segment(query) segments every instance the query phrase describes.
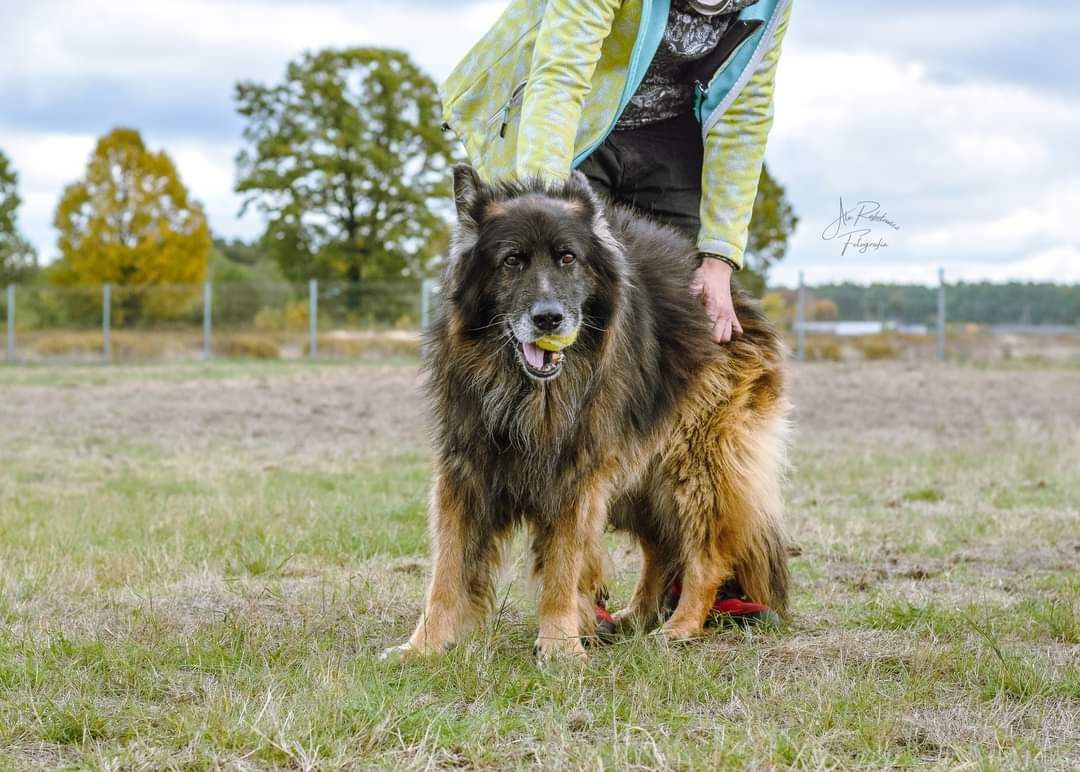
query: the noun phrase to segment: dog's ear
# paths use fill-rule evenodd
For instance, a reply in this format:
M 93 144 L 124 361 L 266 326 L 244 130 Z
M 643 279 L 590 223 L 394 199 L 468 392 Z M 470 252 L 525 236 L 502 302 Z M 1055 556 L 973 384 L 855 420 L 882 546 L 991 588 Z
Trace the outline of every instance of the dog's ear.
M 453 185 L 455 202 L 459 221 L 473 223 L 472 213 L 474 205 L 478 199 L 480 190 L 483 183 L 476 172 L 470 165 L 462 163 L 453 166 Z
M 593 231 L 599 245 L 607 251 L 617 260 L 623 260 L 623 248 L 613 233 L 605 213 L 605 198 L 595 190 L 586 175 L 578 170 L 573 170 L 567 182 L 567 192 L 578 197 L 591 207 Z
M 576 197 L 584 203 L 588 204 L 594 213 L 602 213 L 605 205 L 585 174 L 575 168 L 567 180 L 566 189 L 569 194 Z
M 571 173 L 567 183 L 568 190 L 588 198 L 593 198 L 593 190 L 590 182 L 585 174 L 579 170 L 574 169 Z
M 578 169 L 574 169 L 571 173 L 570 178 L 571 182 L 576 186 L 587 190 L 591 190 L 591 184 L 585 174 Z
M 449 254 L 449 265 L 455 266 L 459 265 L 461 257 L 473 249 L 478 239 L 479 227 L 474 213 L 483 184 L 475 170 L 467 164 L 458 164 L 453 167 L 453 183 L 455 203 L 457 212 L 457 222 L 452 232 Z

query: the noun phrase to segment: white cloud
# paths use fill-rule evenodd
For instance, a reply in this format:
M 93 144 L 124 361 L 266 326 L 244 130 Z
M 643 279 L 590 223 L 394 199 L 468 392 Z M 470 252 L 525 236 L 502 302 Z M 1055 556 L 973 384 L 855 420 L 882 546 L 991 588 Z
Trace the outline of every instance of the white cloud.
M 1080 211 L 1080 178 L 1053 185 L 1037 193 L 1037 197 L 1029 201 L 1018 202 L 1016 206 L 994 218 L 958 219 L 917 233 L 911 239 L 911 247 L 921 251 L 948 251 L 964 249 L 985 254 L 1006 256 L 1021 254 L 1037 246 L 1052 250 L 1055 246 L 1075 246 L 1080 242 L 1075 226 L 1075 219 Z
M 924 63 L 900 61 L 889 53 L 852 53 L 791 44 L 785 52 L 778 84 L 777 118 L 769 149 L 771 168 L 787 187 L 802 221 L 787 262 L 776 276 L 790 282 L 801 268 L 810 282 L 843 279 L 935 281 L 937 266 L 1001 278 L 1080 279 L 1080 265 L 1030 258 L 1032 254 L 1070 254 L 1080 242 L 1070 222 L 1080 206 L 1080 151 L 1072 137 L 1080 136 L 1080 103 L 1006 84 L 976 80 L 935 80 Z M 850 202 L 866 198 L 880 201 L 902 228 L 899 232 L 883 231 L 890 247 L 863 255 L 840 257 L 841 243 L 821 240 L 821 232 L 837 215 L 841 195 Z
M 442 79 L 506 5 L 502 2 L 431 5 L 419 12 L 407 4 L 372 2 L 279 2 L 188 0 L 101 3 L 94 0 L 46 0 L 5 9 L 0 38 L 4 64 L 0 69 L 0 83 L 41 84 L 40 88 L 23 89 L 29 95 L 25 110 L 53 104 L 48 86 L 54 79 L 117 82 L 148 95 L 179 91 L 226 100 L 237 80 L 279 80 L 287 63 L 305 49 L 371 45 L 405 48 L 422 67 Z M 55 255 L 55 234 L 50 223 L 63 187 L 81 175 L 97 137 L 87 134 L 51 131 L 39 133 L 4 128 L 4 116 L 0 114 L 0 147 L 12 158 L 19 175 L 23 203 L 19 224 L 46 260 Z M 237 219 L 241 199 L 233 193 L 234 159 L 240 140 L 209 139 L 190 129 L 161 138 L 149 131 L 143 134 L 150 147 L 167 149 L 194 196 L 204 203 L 216 234 L 250 239 L 262 230 L 255 215 Z M 115 123 L 128 123 L 128 116 L 106 114 L 101 119 L 102 132 Z
M 333 46 L 378 45 L 408 49 L 420 64 L 438 77 L 443 76 L 500 12 L 506 2 L 428 4 L 419 11 L 410 3 L 362 2 L 259 2 L 255 0 L 158 0 L 152 3 L 118 2 L 103 3 L 96 0 L 41 0 L 4 11 L 6 32 L 2 33 L 6 56 L 16 65 L 0 73 L 0 78 L 51 77 L 103 77 L 146 82 L 214 79 L 229 89 L 235 78 L 275 78 L 281 76 L 286 61 L 303 50 Z
M 13 135 L 0 133 L 0 147 L 10 156 L 19 175 L 19 191 L 23 201 L 19 214 L 19 227 L 37 248 L 42 257 L 47 259 L 54 253 L 55 239 L 52 222 L 55 209 L 64 187 L 76 178 L 85 165 L 95 143 L 95 138 L 88 135 Z

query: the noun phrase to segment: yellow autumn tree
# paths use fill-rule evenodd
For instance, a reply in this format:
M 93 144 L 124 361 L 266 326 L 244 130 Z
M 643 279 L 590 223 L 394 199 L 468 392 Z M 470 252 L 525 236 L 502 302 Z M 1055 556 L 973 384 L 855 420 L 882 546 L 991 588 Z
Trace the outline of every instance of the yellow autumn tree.
M 118 321 L 177 315 L 188 310 L 198 290 L 152 290 L 151 285 L 195 285 L 205 280 L 212 242 L 204 211 L 189 195 L 167 153 L 148 151 L 138 131 L 119 127 L 100 139 L 88 163 L 85 178 L 66 187 L 53 220 L 59 234 L 60 260 L 49 270 L 50 280 L 61 285 L 110 284 L 120 287 L 113 312 Z

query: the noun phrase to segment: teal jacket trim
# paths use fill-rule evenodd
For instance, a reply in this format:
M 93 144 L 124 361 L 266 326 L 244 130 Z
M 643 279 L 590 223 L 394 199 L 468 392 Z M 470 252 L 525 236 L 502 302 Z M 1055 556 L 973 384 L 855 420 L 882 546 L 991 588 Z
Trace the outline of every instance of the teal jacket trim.
M 580 165 L 609 135 L 644 78 L 663 38 L 670 9 L 670 0 L 643 0 L 640 26 L 631 57 L 627 80 L 616 113 L 606 131 L 591 145 L 580 152 L 573 161 L 574 168 Z
M 717 71 L 708 83 L 705 94 L 698 96 L 696 111 L 704 137 L 728 108 L 753 74 L 770 45 L 784 10 L 791 0 L 759 0 L 755 4 L 743 9 L 737 16 L 737 20 L 747 22 L 758 21 L 762 25 L 749 36 Z M 609 135 L 642 81 L 658 49 L 667 25 L 671 0 L 643 0 L 641 22 L 631 59 L 627 81 L 614 117 L 608 129 L 592 144 L 583 150 L 574 158 L 573 167 L 578 167 Z
M 728 109 L 752 76 L 761 60 L 770 47 L 777 28 L 791 0 L 759 0 L 755 4 L 742 10 L 737 17 L 739 21 L 759 21 L 763 24 L 735 51 L 726 64 L 719 69 L 708 84 L 706 97 L 698 105 L 698 117 L 703 127 L 703 137 Z

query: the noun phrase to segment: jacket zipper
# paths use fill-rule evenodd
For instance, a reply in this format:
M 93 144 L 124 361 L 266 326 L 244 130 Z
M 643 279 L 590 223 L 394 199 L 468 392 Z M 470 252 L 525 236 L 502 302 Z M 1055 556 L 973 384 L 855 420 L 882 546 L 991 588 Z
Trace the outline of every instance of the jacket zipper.
M 508 99 L 501 108 L 488 119 L 486 125 L 490 128 L 499 117 L 502 116 L 502 121 L 499 131 L 499 137 L 504 139 L 508 127 L 510 112 L 513 106 L 519 99 L 523 93 L 528 81 L 527 79 L 521 81 L 514 89 Z
M 708 86 L 716 75 L 725 70 L 746 43 L 760 27 L 764 25 L 762 20 L 736 21 L 717 45 L 729 48 L 720 64 L 714 67 L 710 64 L 708 69 L 712 71 L 707 74 L 703 72 L 695 81 L 695 86 L 699 95 L 707 94 Z

